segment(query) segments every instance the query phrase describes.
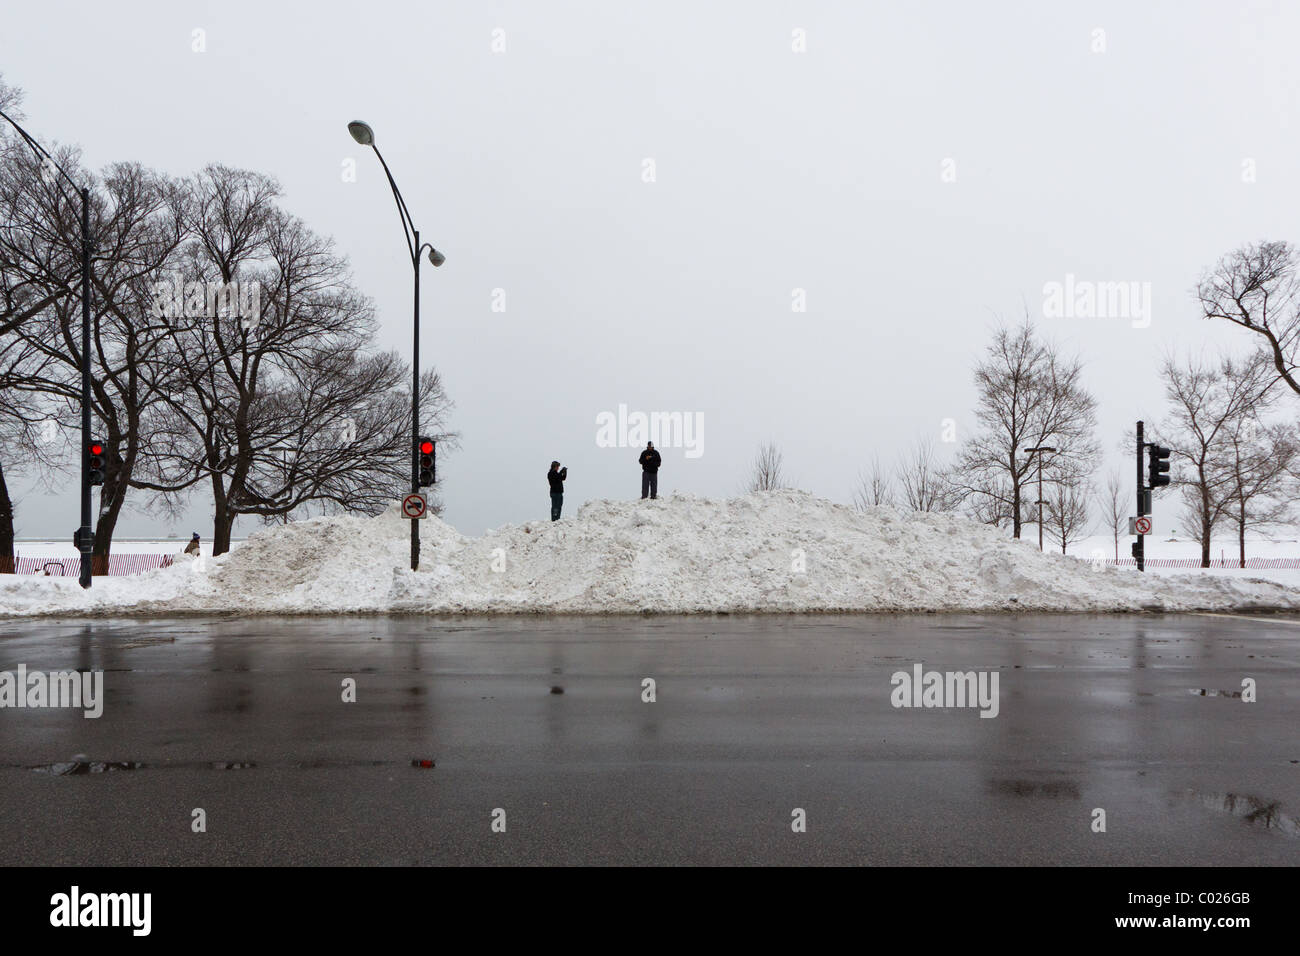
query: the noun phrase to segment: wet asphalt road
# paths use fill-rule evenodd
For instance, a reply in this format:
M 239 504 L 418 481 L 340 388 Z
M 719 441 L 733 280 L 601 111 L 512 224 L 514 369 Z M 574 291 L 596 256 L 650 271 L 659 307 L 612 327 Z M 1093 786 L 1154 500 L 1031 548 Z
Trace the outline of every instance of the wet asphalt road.
M 96 721 L 67 710 L 0 709 L 0 864 L 860 864 L 1295 865 L 1300 850 L 1300 625 L 1273 620 L 1206 616 L 896 616 L 540 619 L 306 618 L 0 621 L 0 670 L 103 669 L 105 712 Z M 938 671 L 989 670 L 999 674 L 999 715 L 983 720 L 974 709 L 904 709 L 891 706 L 891 674 L 917 663 Z M 1212 693 L 1240 691 L 1245 676 L 1257 681 L 1256 703 Z M 135 768 L 59 774 L 97 762 L 141 764 Z M 341 701 L 344 678 L 356 680 L 356 703 Z M 1094 807 L 1106 812 L 1106 833 L 1091 831 Z M 206 812 L 206 833 L 191 832 L 194 808 Z M 643 678 L 655 679 L 656 702 L 642 702 Z M 792 832 L 794 808 L 806 811 L 807 832 Z M 504 810 L 505 832 L 492 832 L 496 809 Z

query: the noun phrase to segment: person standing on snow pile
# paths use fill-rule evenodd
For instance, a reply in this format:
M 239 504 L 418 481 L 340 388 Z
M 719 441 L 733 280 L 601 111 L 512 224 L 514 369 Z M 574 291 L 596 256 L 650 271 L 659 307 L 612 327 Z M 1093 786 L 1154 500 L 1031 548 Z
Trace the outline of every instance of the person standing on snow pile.
M 547 476 L 550 488 L 551 504 L 551 521 L 559 521 L 563 502 L 564 482 L 567 477 L 567 467 L 560 468 L 560 461 L 553 461 Z
M 187 545 L 183 552 L 186 554 L 191 554 L 200 555 L 200 536 L 198 532 L 194 532 L 191 540 Z
M 638 460 L 643 469 L 642 478 L 642 489 L 641 498 L 657 499 L 657 472 L 661 463 L 661 457 L 658 451 L 654 449 L 653 442 L 647 442 L 646 448 L 641 454 Z

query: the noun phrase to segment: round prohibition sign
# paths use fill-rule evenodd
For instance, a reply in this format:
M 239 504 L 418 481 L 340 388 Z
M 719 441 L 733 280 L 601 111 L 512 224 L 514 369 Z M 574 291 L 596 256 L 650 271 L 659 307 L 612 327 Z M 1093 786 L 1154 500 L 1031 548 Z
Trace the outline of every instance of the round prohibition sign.
M 1143 535 L 1150 534 L 1152 527 L 1152 523 L 1149 517 L 1144 516 L 1136 518 L 1135 527 L 1138 534 Z
M 427 506 L 424 496 L 415 492 L 406 496 L 402 502 L 402 511 L 404 516 L 412 519 L 416 519 L 425 517 Z

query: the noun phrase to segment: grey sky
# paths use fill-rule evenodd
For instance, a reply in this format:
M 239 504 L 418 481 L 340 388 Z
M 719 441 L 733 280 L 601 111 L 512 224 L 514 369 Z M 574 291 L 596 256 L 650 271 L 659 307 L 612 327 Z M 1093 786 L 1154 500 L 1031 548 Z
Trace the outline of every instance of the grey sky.
M 410 354 L 410 269 L 394 207 L 377 160 L 347 137 L 349 119 L 369 121 L 424 236 L 448 256 L 444 268 L 424 270 L 422 356 L 445 374 L 464 448 L 442 464 L 448 519 L 465 533 L 549 513 L 544 473 L 554 457 L 570 466 L 568 514 L 586 499 L 639 495 L 637 449 L 596 447 L 596 415 L 605 410 L 680 411 L 704 416 L 703 455 L 665 447 L 660 487 L 714 496 L 739 492 L 758 443 L 775 439 L 802 488 L 844 502 L 874 450 L 888 461 L 952 417 L 962 439 L 972 422 L 971 369 L 998 315 L 1015 321 L 1027 307 L 1038 327 L 1083 355 L 1110 456 L 1134 418 L 1157 419 L 1163 402 L 1155 370 L 1164 349 L 1247 343 L 1234 330 L 1200 321 L 1190 292 L 1201 270 L 1243 241 L 1298 238 L 1294 58 L 1300 5 L 1276 3 L 643 3 L 466 3 L 164 3 L 7 5 L 0 41 L 0 70 L 25 92 L 26 127 L 45 143 L 78 142 L 92 167 L 127 158 L 182 176 L 213 160 L 276 175 L 288 206 L 351 258 L 358 286 L 377 302 L 385 345 Z M 1076 280 L 1150 282 L 1151 327 L 1122 318 L 1044 318 L 1043 284 Z M 17 513 L 19 536 L 68 537 L 76 522 L 72 485 L 56 493 L 26 490 Z M 118 527 L 123 536 L 212 531 L 202 502 L 181 525 L 131 514 Z M 793 289 L 806 289 L 807 312 L 792 312 Z M 793 30 L 806 30 L 806 53 L 792 51 Z M 505 290 L 506 312 L 492 312 L 493 289 Z M 192 52 L 193 30 L 205 30 L 206 52 Z M 343 181 L 346 159 L 356 159 L 357 182 Z M 643 182 L 644 159 L 654 159 L 656 182 Z M 495 29 L 504 30 L 505 52 L 492 52 Z M 1092 52 L 1097 28 L 1105 31 L 1105 52 Z M 1242 182 L 1248 159 L 1258 181 Z

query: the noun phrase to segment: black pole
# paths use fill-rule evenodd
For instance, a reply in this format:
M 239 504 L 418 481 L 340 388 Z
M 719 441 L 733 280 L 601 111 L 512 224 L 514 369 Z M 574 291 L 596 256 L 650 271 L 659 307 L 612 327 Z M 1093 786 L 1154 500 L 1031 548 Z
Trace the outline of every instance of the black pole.
M 1137 506 L 1136 513 L 1139 518 L 1145 515 L 1144 506 L 1142 457 L 1144 446 L 1144 422 L 1139 420 L 1136 424 L 1136 486 Z M 1138 533 L 1136 542 L 1133 547 L 1133 551 L 1138 571 L 1144 571 L 1144 536 Z
M 419 346 L 420 316 L 420 268 L 419 255 L 420 243 L 418 230 L 414 230 L 414 247 L 417 251 L 413 260 L 414 278 L 413 362 L 412 369 L 413 390 L 412 395 L 412 480 L 411 491 L 415 494 L 419 494 L 419 412 L 418 408 L 420 371 Z M 411 570 L 418 570 L 420 546 L 419 535 L 419 519 L 411 519 Z
M 411 439 L 412 469 L 411 494 L 420 494 L 419 403 L 420 383 L 419 333 L 420 329 L 420 257 L 422 250 L 419 235 L 395 180 L 374 140 L 373 133 L 365 123 L 349 123 L 349 131 L 356 142 L 371 147 L 379 160 L 387 178 L 396 203 L 411 256 L 414 274 L 413 320 L 412 397 L 412 434 Z M 411 519 L 411 570 L 418 570 L 420 548 L 418 519 Z M 430 260 L 435 267 L 442 264 L 443 258 L 430 246 Z
M 91 242 L 90 227 L 90 193 L 88 188 L 82 188 L 82 295 L 82 390 L 81 522 L 79 535 L 80 561 L 80 583 L 83 588 L 90 588 L 92 583 L 92 554 L 93 534 L 91 528 L 91 487 L 89 483 L 89 446 L 91 439 L 91 375 L 90 342 Z
M 1040 553 L 1043 549 L 1043 512 L 1042 485 L 1042 453 L 1040 452 L 1038 456 L 1038 511 L 1039 539 Z
M 0 118 L 13 127 L 41 161 L 53 167 L 73 189 L 79 192 L 81 203 L 81 259 L 82 317 L 81 369 L 82 373 L 81 406 L 82 415 L 81 466 L 81 522 L 74 539 L 80 553 L 80 583 L 83 588 L 91 588 L 93 536 L 91 528 L 91 494 L 89 480 L 89 451 L 91 419 L 90 297 L 92 281 L 91 268 L 93 245 L 90 229 L 90 191 L 88 187 L 79 186 L 72 178 L 36 140 L 11 117 L 0 110 Z M 68 195 L 59 188 L 66 200 Z

